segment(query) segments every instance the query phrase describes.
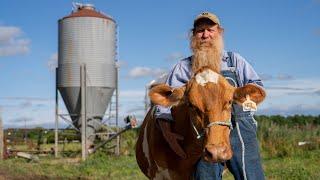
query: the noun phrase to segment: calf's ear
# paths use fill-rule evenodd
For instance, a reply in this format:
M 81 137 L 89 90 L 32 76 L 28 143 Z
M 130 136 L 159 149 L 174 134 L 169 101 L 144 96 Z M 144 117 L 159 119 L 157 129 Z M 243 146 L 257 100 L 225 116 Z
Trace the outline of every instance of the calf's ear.
M 181 99 L 183 98 L 185 90 L 185 86 L 183 86 L 179 88 L 173 88 L 165 84 L 159 84 L 152 87 L 149 92 L 149 96 L 152 103 L 159 105 L 161 105 L 167 107 L 172 106 L 178 104 Z
M 234 93 L 233 99 L 236 103 L 241 104 L 246 100 L 246 96 L 249 95 L 250 99 L 251 100 L 253 101 L 257 104 L 261 103 L 265 98 L 266 97 L 266 93 L 264 89 L 261 87 L 257 85 L 253 84 L 248 84 L 242 87 L 238 88 L 237 87 Z

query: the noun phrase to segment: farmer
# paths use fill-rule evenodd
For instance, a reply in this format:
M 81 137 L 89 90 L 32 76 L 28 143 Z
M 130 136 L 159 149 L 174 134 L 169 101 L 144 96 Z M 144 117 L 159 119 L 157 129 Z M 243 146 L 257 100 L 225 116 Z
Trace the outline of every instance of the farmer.
M 205 66 L 215 67 L 234 87 L 241 87 L 249 83 L 253 83 L 262 87 L 263 85 L 259 77 L 252 67 L 243 57 L 236 53 L 224 51 L 223 34 L 224 30 L 217 16 L 208 12 L 203 12 L 195 18 L 191 32 L 191 37 L 190 44 L 193 56 L 180 60 L 169 73 L 165 83 L 172 87 L 179 87 L 188 82 L 194 72 Z M 232 123 L 233 129 L 230 134 L 230 140 L 233 152 L 233 157 L 225 163 L 235 179 L 264 179 L 264 174 L 261 163 L 259 151 L 259 147 L 256 134 L 257 123 L 253 117 L 253 111 L 244 111 L 241 105 L 233 104 L 232 117 Z M 167 141 L 176 153 L 182 157 L 185 155 L 183 150 L 178 143 L 179 135 L 171 132 L 171 124 L 173 120 L 170 109 L 159 105 L 156 108 L 155 116 L 162 132 Z M 197 164 L 194 174 L 195 179 L 222 179 L 222 172 L 224 167 L 224 163 L 213 163 L 200 159 Z

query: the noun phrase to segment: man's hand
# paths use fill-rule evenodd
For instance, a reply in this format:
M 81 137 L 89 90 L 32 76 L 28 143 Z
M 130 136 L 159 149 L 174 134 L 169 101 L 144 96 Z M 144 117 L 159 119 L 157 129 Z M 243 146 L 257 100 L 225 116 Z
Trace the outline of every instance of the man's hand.
M 180 135 L 172 132 L 171 129 L 171 123 L 166 120 L 161 119 L 157 119 L 158 122 L 164 138 L 167 142 L 172 150 L 180 157 L 183 159 L 186 159 L 186 154 L 179 144 L 178 145 L 178 140 L 182 140 L 184 139 L 183 136 Z

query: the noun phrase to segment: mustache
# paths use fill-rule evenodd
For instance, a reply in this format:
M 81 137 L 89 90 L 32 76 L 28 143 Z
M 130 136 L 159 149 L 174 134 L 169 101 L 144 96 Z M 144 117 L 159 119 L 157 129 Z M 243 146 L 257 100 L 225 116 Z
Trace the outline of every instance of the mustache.
M 190 47 L 193 53 L 195 53 L 195 51 L 204 50 L 207 48 L 212 48 L 216 49 L 217 47 L 221 46 L 221 37 L 219 37 L 212 39 L 200 39 L 194 36 L 192 38 L 191 36 Z
M 199 43 L 201 45 L 208 45 L 212 47 L 213 45 L 213 41 L 205 40 L 199 40 L 198 44 Z

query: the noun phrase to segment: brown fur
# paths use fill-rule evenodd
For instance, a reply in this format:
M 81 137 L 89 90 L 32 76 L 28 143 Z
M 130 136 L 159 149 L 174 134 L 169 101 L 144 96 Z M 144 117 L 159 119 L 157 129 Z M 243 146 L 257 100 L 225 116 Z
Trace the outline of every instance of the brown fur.
M 265 99 L 266 95 L 265 91 L 260 87 L 254 84 L 247 84 L 246 86 L 236 89 L 236 91 L 234 93 L 234 102 L 235 100 L 238 104 L 242 104 L 246 99 L 246 95 L 249 94 L 250 94 L 250 99 L 256 103 L 257 104 L 259 104 Z
M 180 87 L 173 90 L 171 88 L 164 84 L 159 84 L 150 89 L 149 94 L 150 100 L 153 102 L 158 102 L 158 104 L 161 104 L 166 107 L 172 106 L 176 104 L 177 101 L 178 103 L 180 99 L 181 100 L 184 95 L 185 86 Z
M 180 106 L 173 107 L 174 115 L 176 122 L 172 125 L 176 132 L 184 136 L 184 140 L 182 144 L 181 144 L 188 156 L 187 159 L 182 159 L 177 156 L 169 147 L 167 143 L 164 139 L 161 132 L 156 125 L 157 124 L 150 111 L 145 118 L 140 131 L 136 146 L 136 156 L 138 164 L 143 173 L 150 179 L 155 179 L 157 171 L 159 166 L 164 169 L 168 169 L 171 179 L 180 180 L 186 180 L 191 179 L 191 175 L 194 169 L 194 165 L 201 155 L 202 153 L 202 142 L 196 139 L 189 130 L 191 128 L 189 123 L 186 123 L 188 118 L 188 114 L 184 113 L 180 114 L 187 107 L 178 105 Z M 144 129 L 147 128 L 147 135 L 149 149 L 150 159 L 150 164 L 144 155 L 143 151 L 143 143 Z

